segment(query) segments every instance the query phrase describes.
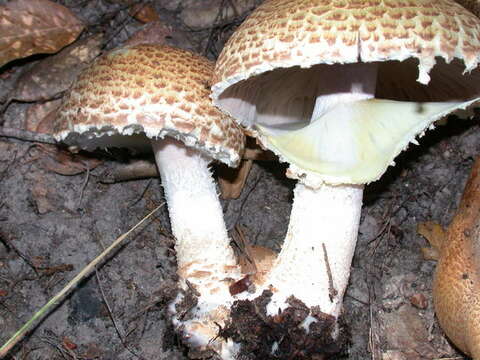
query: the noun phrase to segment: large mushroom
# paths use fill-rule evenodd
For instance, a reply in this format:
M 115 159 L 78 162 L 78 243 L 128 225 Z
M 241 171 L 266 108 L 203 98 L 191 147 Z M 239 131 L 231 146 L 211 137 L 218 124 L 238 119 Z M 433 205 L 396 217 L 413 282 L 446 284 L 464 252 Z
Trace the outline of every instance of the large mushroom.
M 213 65 L 209 60 L 190 52 L 167 46 L 142 44 L 113 50 L 97 60 L 81 74 L 65 96 L 56 121 L 56 139 L 86 149 L 105 147 L 153 147 L 168 207 L 178 264 L 178 272 L 184 292 L 178 296 L 171 306 L 175 324 L 194 345 L 205 345 L 216 335 L 217 323 L 222 324 L 228 309 L 224 304 L 231 299 L 229 284 L 240 277 L 240 271 L 229 240 L 215 184 L 208 165 L 214 158 L 231 166 L 237 165 L 244 145 L 244 135 L 234 121 L 214 107 L 209 96 Z M 181 303 L 186 292 L 192 290 L 198 297 L 198 302 L 187 318 L 175 308 Z
M 311 309 L 317 309 L 336 318 L 340 315 L 343 297 L 348 281 L 360 217 L 364 184 L 377 180 L 401 151 L 433 125 L 434 121 L 458 110 L 467 109 L 479 100 L 479 76 L 473 72 L 480 58 L 480 20 L 453 1 L 397 0 L 267 0 L 253 12 L 232 36 L 224 48 L 217 62 L 212 90 L 214 103 L 255 134 L 259 142 L 290 164 L 286 175 L 297 180 L 289 226 L 283 247 L 265 283 L 273 292 L 266 314 L 274 316 L 289 306 L 291 294 Z M 301 324 L 307 329 L 318 320 L 319 316 L 307 316 Z M 334 339 L 338 329 L 332 329 Z
M 438 260 L 433 283 L 433 301 L 437 318 L 442 328 L 448 337 L 457 347 L 474 360 L 480 360 L 480 270 L 478 252 L 478 241 L 480 237 L 480 158 L 477 158 L 473 165 L 459 205 L 455 216 L 447 229 L 443 229 L 440 225 L 430 222 L 419 224 L 418 230 L 430 243 L 432 247 L 429 251 L 430 259 Z

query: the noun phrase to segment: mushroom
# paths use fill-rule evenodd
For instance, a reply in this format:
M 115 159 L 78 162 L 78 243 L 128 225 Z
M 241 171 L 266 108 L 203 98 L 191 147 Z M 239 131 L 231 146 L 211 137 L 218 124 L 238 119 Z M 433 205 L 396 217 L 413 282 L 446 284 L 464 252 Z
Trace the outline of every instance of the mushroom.
M 273 317 L 292 303 L 288 299 L 292 295 L 311 309 L 317 309 L 336 318 L 341 314 L 343 296 L 347 285 L 358 232 L 364 184 L 378 180 L 397 155 L 426 130 L 433 127 L 433 122 L 453 112 L 469 108 L 479 100 L 479 75 L 473 71 L 478 64 L 480 52 L 480 20 L 456 3 L 445 0 L 434 2 L 423 0 L 373 0 L 369 1 L 343 0 L 267 0 L 254 11 L 229 39 L 217 61 L 212 89 L 214 103 L 254 134 L 262 145 L 277 154 L 281 160 L 290 163 L 287 176 L 298 180 L 288 229 L 282 249 L 265 283 L 273 293 L 266 312 Z M 301 323 L 306 330 L 319 319 L 311 314 Z M 333 339 L 339 334 L 337 327 L 331 330 Z M 260 296 L 260 288 L 250 299 Z
M 204 345 L 216 335 L 217 327 L 214 322 L 222 323 L 226 308 L 223 304 L 231 299 L 229 292 L 229 282 L 238 279 L 241 275 L 227 233 L 215 183 L 212 178 L 209 164 L 214 158 L 232 167 L 239 163 L 244 143 L 244 135 L 234 121 L 213 106 L 209 97 L 213 64 L 205 58 L 190 52 L 167 46 L 144 44 L 115 49 L 97 60 L 81 74 L 65 96 L 56 120 L 56 138 L 68 144 L 73 144 L 85 149 L 105 147 L 153 148 L 167 203 L 175 245 L 180 283 L 183 293 L 179 294 L 170 307 L 175 325 L 184 331 L 185 337 L 193 344 Z M 186 321 L 177 310 L 189 289 L 198 295 L 198 302 Z
M 480 360 L 480 267 L 478 255 L 478 242 L 480 235 L 480 158 L 477 158 L 472 167 L 470 175 L 464 190 L 463 195 L 454 218 L 446 230 L 439 225 L 432 222 L 419 224 L 418 230 L 430 243 L 436 254 L 435 258 L 438 262 L 435 272 L 433 284 L 433 299 L 436 315 L 441 326 L 450 340 L 462 351 L 475 360 Z

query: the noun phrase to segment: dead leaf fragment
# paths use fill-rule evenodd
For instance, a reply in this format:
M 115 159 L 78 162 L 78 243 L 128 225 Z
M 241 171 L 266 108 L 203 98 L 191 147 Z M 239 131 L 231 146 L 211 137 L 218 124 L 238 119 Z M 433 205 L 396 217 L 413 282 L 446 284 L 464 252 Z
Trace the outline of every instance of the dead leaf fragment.
M 81 71 L 90 64 L 90 62 L 100 54 L 103 36 L 99 34 L 72 44 L 55 55 L 47 58 L 38 63 L 29 70 L 20 76 L 17 81 L 16 88 L 12 98 L 21 101 L 29 102 L 51 100 L 61 93 L 68 89 Z
M 54 53 L 75 40 L 83 29 L 84 25 L 75 16 L 70 10 L 63 6 L 48 0 L 13 0 L 0 7 L 0 67 L 12 60 L 38 53 Z
M 55 209 L 51 203 L 49 199 L 51 195 L 45 181 L 44 177 L 39 177 L 33 186 L 31 191 L 32 197 L 36 204 L 37 210 L 40 215 L 45 214 Z
M 49 171 L 54 172 L 60 175 L 71 176 L 80 174 L 88 170 L 92 170 L 102 163 L 102 161 L 96 158 L 87 156 L 82 154 L 74 154 L 68 151 L 60 149 L 55 146 L 45 145 L 38 145 L 39 148 L 43 155 L 39 157 L 40 166 Z
M 171 34 L 171 29 L 160 21 L 154 21 L 146 24 L 143 28 L 132 35 L 125 43 L 125 45 L 132 46 L 140 44 L 165 44 L 165 38 Z
M 69 350 L 75 350 L 77 348 L 77 344 L 76 344 L 71 340 L 67 337 L 65 337 L 62 339 L 62 343 L 63 347 Z
M 140 4 L 136 4 L 130 8 L 129 14 L 137 20 L 143 23 L 147 23 L 160 20 L 159 16 L 155 9 L 151 6 L 147 4 L 139 3 Z
M 27 109 L 25 117 L 24 130 L 40 133 L 49 134 L 53 134 L 53 124 L 54 116 L 52 116 L 52 111 L 54 115 L 61 103 L 61 100 L 54 100 L 43 103 L 33 104 Z
M 415 307 L 419 309 L 426 309 L 428 306 L 428 301 L 426 297 L 421 293 L 416 293 L 410 297 L 410 303 Z
M 235 199 L 239 197 L 242 191 L 248 177 L 250 171 L 252 167 L 253 161 L 251 160 L 242 160 L 238 168 L 230 168 L 225 165 L 221 165 L 217 167 L 218 179 L 218 183 L 220 187 L 221 191 L 221 195 L 222 199 Z

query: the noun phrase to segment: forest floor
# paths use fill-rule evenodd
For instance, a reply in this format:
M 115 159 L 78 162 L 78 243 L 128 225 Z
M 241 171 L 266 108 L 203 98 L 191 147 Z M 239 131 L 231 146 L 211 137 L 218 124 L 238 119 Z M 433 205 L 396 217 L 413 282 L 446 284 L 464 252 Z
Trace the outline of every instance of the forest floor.
M 435 318 L 432 304 L 431 285 L 435 262 L 422 259 L 421 248 L 428 244 L 416 231 L 417 223 L 432 220 L 446 226 L 453 217 L 473 160 L 480 154 L 480 134 L 478 122 L 451 117 L 446 124 L 426 133 L 418 146 L 410 146 L 380 180 L 366 186 L 358 243 L 353 263 L 350 284 L 344 301 L 345 319 L 350 331 L 349 360 L 464 359 L 446 340 Z M 0 344 L 5 341 L 80 270 L 116 238 L 127 231 L 149 212 L 164 201 L 160 180 L 152 178 L 113 183 L 103 183 L 104 176 L 132 159 L 123 154 L 97 153 L 70 155 L 65 148 L 3 137 L 0 143 Z M 173 334 L 165 308 L 175 289 L 175 259 L 167 209 L 163 207 L 94 273 L 86 279 L 22 342 L 11 352 L 10 359 L 187 359 L 187 351 Z M 273 161 L 255 162 L 239 199 L 221 200 L 227 225 L 230 230 L 240 224 L 249 243 L 280 249 L 286 231 L 295 181 L 285 178 L 285 166 Z M 172 30 L 166 42 L 215 58 L 232 30 L 256 2 L 228 21 L 211 23 L 197 29 L 189 28 L 186 10 L 193 1 L 158 1 L 154 6 L 161 19 Z M 90 34 L 108 30 L 105 38 L 111 42 L 105 48 L 112 48 L 121 43 L 142 24 L 128 17 L 128 8 L 123 1 L 66 1 L 61 2 L 88 24 Z M 5 101 L 16 88 L 18 79 L 36 63 L 44 61 L 46 57 L 35 57 L 13 63 L 0 69 L 0 100 Z M 3 115 L 5 127 L 25 129 L 28 113 L 38 102 L 11 101 Z M 213 8 L 223 1 L 204 1 L 203 6 Z

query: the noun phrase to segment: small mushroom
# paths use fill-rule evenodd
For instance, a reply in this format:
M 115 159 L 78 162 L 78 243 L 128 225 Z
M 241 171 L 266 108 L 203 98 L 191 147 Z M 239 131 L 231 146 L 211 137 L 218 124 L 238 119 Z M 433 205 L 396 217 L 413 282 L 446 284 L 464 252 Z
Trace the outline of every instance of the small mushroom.
M 265 283 L 274 292 L 267 309 L 272 316 L 288 306 L 287 300 L 292 294 L 310 308 L 319 307 L 322 312 L 338 317 L 341 312 L 343 296 L 347 285 L 358 232 L 364 185 L 380 178 L 396 156 L 426 130 L 433 127 L 433 122 L 455 111 L 469 108 L 479 100 L 480 78 L 476 69 L 480 53 L 480 20 L 456 3 L 445 0 L 434 2 L 426 0 L 405 1 L 379 0 L 360 2 L 353 0 L 267 0 L 252 13 L 230 38 L 218 59 L 212 88 L 214 103 L 254 134 L 262 145 L 277 154 L 281 160 L 291 164 L 286 175 L 297 180 L 288 230 L 283 247 Z M 309 316 L 302 324 L 306 328 L 316 320 Z
M 64 99 L 56 120 L 56 139 L 87 149 L 106 147 L 153 148 L 168 207 L 172 231 L 176 239 L 175 246 L 181 288 L 184 290 L 170 306 L 175 325 L 184 332 L 185 338 L 197 345 L 205 345 L 216 335 L 217 323 L 222 324 L 226 313 L 224 303 L 230 301 L 229 282 L 240 278 L 241 274 L 228 237 L 216 186 L 212 178 L 209 164 L 214 158 L 232 167 L 239 163 L 244 143 L 244 136 L 240 128 L 227 116 L 213 106 L 209 97 L 213 64 L 206 59 L 190 52 L 166 46 L 145 44 L 119 48 L 98 59 L 80 75 Z M 190 288 L 198 297 L 198 302 L 187 320 L 183 320 L 176 307 Z

